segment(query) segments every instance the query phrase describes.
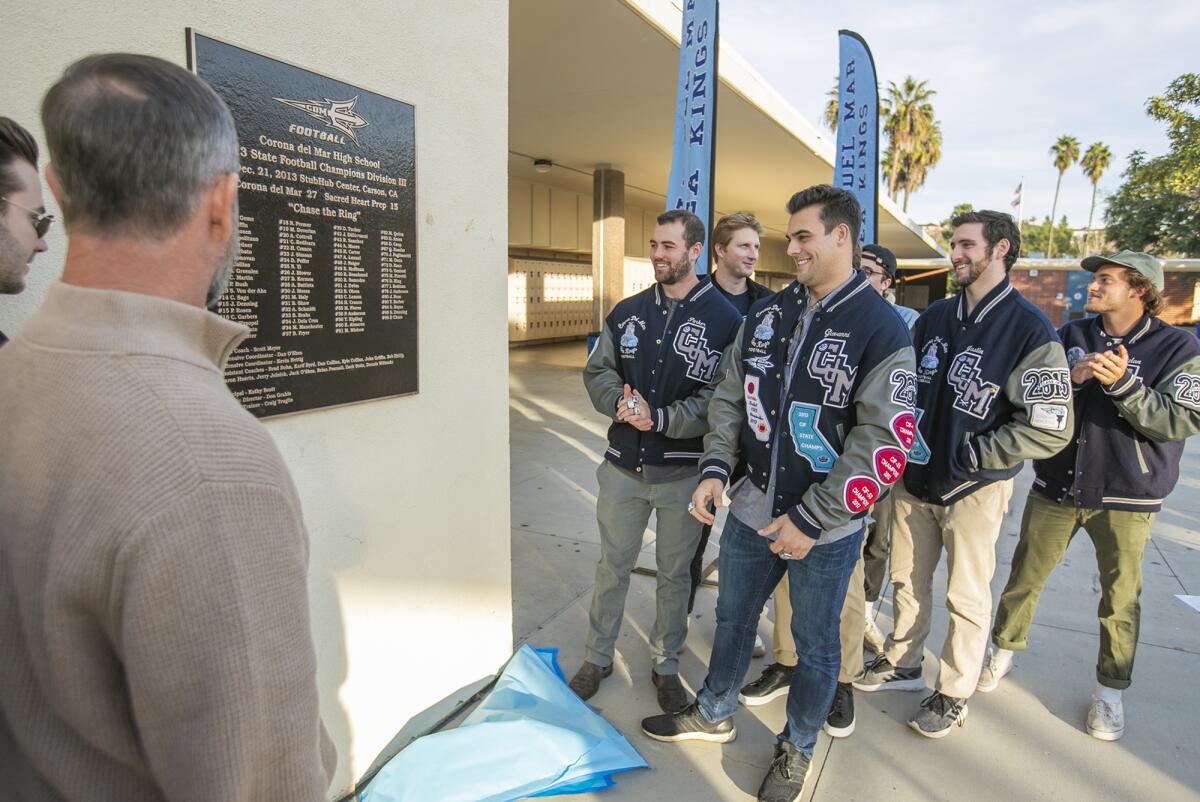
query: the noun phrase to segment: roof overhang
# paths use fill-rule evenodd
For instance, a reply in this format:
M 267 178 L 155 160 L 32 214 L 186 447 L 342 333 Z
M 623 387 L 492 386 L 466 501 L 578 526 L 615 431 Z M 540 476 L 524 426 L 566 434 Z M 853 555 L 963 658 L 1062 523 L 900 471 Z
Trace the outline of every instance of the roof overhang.
M 510 4 L 509 175 L 591 194 L 593 169 L 607 164 L 624 171 L 628 202 L 650 208 L 663 204 L 671 161 L 681 10 L 670 0 L 513 0 Z M 834 144 L 794 109 L 725 42 L 720 43 L 715 204 L 721 214 L 739 210 L 752 211 L 768 229 L 768 236 L 782 237 L 788 219 L 783 204 L 797 189 L 832 180 Z M 900 258 L 945 258 L 936 244 L 885 196 L 879 204 L 879 240 Z M 556 167 L 546 174 L 534 173 L 532 159 L 550 159 Z

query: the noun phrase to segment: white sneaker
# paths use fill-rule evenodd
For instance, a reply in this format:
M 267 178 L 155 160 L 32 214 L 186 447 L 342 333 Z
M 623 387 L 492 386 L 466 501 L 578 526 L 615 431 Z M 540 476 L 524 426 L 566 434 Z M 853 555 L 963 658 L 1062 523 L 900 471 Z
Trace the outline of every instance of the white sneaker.
M 1087 730 L 1089 735 L 1100 740 L 1109 741 L 1116 741 L 1124 735 L 1125 726 L 1122 702 L 1111 703 L 1093 695 L 1087 718 Z
M 864 637 L 864 644 L 868 649 L 877 654 L 882 652 L 886 638 L 886 636 L 878 625 L 873 617 L 868 614 L 865 620 Z
M 766 650 L 764 642 L 761 637 L 756 632 L 754 645 L 752 653 L 752 658 L 761 658 L 766 654 Z
M 1013 666 L 1013 660 L 1012 653 L 998 654 L 994 648 L 988 647 L 976 690 L 980 692 L 990 692 L 996 689 L 1001 679 L 1011 671 Z

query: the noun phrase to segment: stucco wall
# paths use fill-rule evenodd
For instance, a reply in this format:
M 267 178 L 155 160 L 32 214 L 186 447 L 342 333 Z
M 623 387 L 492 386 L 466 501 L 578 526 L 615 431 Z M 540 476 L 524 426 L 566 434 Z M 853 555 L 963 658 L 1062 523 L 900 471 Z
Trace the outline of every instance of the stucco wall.
M 118 50 L 153 54 L 185 65 L 185 26 L 416 105 L 420 359 L 420 395 L 286 417 L 267 423 L 300 488 L 312 541 L 310 585 L 323 714 L 340 750 L 339 770 L 331 794 L 349 786 L 413 715 L 500 665 L 512 646 L 508 464 L 506 295 L 508 3 L 459 0 L 369 0 L 354 4 L 154 0 L 101 3 L 80 1 L 37 5 L 6 4 L 0 36 L 0 74 L 7 76 L 0 112 L 27 125 L 45 145 L 36 113 L 41 96 L 67 63 L 87 53 Z M 60 225 L 49 238 L 50 252 L 37 257 L 24 295 L 0 297 L 0 330 L 16 331 L 60 273 L 66 244 Z

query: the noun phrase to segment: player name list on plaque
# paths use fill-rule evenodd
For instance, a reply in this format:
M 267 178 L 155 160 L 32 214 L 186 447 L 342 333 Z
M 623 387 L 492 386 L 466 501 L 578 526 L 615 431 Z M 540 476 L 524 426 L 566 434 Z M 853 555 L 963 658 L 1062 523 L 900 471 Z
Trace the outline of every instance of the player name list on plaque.
M 415 188 L 415 113 L 409 104 L 189 31 L 190 67 L 216 90 L 232 111 L 240 140 L 239 245 L 229 285 L 216 311 L 250 328 L 250 336 L 229 358 L 225 377 L 234 395 L 255 415 L 262 417 L 418 392 L 417 290 Z

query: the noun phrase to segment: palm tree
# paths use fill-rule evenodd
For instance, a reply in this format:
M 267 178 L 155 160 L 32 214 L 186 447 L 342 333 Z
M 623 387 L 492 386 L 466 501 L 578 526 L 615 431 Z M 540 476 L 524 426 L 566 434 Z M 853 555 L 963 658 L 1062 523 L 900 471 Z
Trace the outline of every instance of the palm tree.
M 883 110 L 883 127 L 889 138 L 887 161 L 889 168 L 885 173 L 890 197 L 895 201 L 902 187 L 900 173 L 902 169 L 912 170 L 912 154 L 921 148 L 921 143 L 926 142 L 937 124 L 930 99 L 937 93 L 922 82 L 908 75 L 900 86 L 889 80 L 886 95 L 882 100 Z
M 1053 163 L 1059 173 L 1056 185 L 1056 189 L 1050 217 L 1051 227 L 1047 250 L 1047 259 L 1052 258 L 1054 239 L 1054 222 L 1057 203 L 1062 177 L 1066 170 L 1079 159 L 1080 149 L 1078 140 L 1074 136 L 1062 135 L 1048 151 L 1054 156 Z
M 904 191 L 903 211 L 907 212 L 910 194 L 915 193 L 924 183 L 928 174 L 939 161 L 941 156 L 942 134 L 939 121 L 934 120 L 929 127 L 926 135 L 907 156 L 899 176 L 900 184 Z
M 1081 169 L 1093 185 L 1093 191 L 1088 221 L 1086 237 L 1090 238 L 1098 182 L 1106 169 L 1111 164 L 1112 152 L 1105 144 L 1098 142 L 1090 145 L 1080 161 Z M 1085 240 L 1085 252 L 1087 249 Z
M 835 75 L 833 88 L 826 93 L 828 100 L 822 114 L 822 121 L 831 131 L 836 133 L 837 125 L 840 112 L 839 101 L 839 78 Z

